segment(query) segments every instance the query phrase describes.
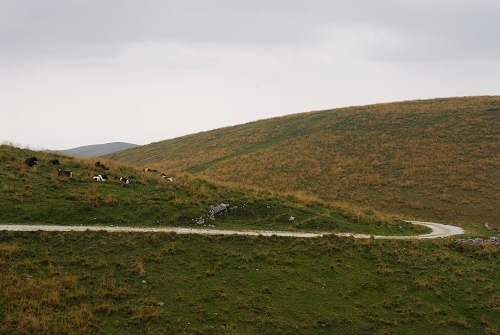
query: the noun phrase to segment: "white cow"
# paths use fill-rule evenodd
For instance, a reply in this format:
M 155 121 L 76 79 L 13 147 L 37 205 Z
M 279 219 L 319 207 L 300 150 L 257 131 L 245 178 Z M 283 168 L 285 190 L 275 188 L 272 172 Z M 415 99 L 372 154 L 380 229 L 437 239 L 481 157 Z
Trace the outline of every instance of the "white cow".
M 166 174 L 162 173 L 161 176 L 162 178 L 170 182 L 173 182 L 174 179 L 172 177 L 168 177 Z
M 102 182 L 106 181 L 106 177 L 101 175 L 96 175 L 98 176 L 94 176 L 93 179 L 93 180 L 98 182 Z

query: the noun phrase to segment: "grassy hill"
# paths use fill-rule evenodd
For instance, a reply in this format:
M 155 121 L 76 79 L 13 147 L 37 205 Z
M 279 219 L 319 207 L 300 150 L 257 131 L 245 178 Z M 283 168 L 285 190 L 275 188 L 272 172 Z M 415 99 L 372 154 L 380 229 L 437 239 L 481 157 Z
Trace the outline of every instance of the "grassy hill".
M 311 239 L 272 237 L 179 235 L 172 233 L 41 232 L 16 232 L 0 231 L 0 334 L 269 334 L 427 334 L 430 330 L 440 334 L 500 334 L 500 246 L 456 244 L 452 239 L 409 241 L 358 240 L 333 236 Z M 114 162 L 104 161 L 109 182 L 94 182 L 91 176 L 103 172 L 94 166 L 95 160 L 83 160 L 0 145 L 0 223 L 104 224 L 144 226 L 178 225 L 198 227 L 191 218 L 207 215 L 208 205 L 226 202 L 239 207 L 211 222 L 216 227 L 306 230 L 337 230 L 397 233 L 417 233 L 401 222 L 383 221 L 374 216 L 358 217 L 322 203 L 223 186 L 181 175 L 174 175 L 174 182 L 168 182 L 156 174 L 151 174 Z M 73 178 L 59 177 L 50 159 L 59 159 L 62 169 L 73 171 Z M 40 163 L 30 169 L 23 161 L 34 154 Z M 128 176 L 132 182 L 128 185 L 120 183 L 111 176 Z M 288 222 L 289 215 L 297 216 L 297 222 Z
M 320 202 L 305 201 L 290 197 L 277 196 L 269 192 L 257 192 L 221 186 L 202 180 L 174 174 L 172 183 L 160 177 L 160 173 L 145 172 L 115 162 L 101 161 L 110 170 L 103 170 L 95 166 L 96 160 L 85 160 L 5 146 L 0 146 L 0 223 L 30 223 L 84 225 L 173 226 L 252 229 L 311 230 L 327 230 L 394 234 L 417 233 L 421 229 L 400 221 L 384 220 L 374 215 L 361 215 L 336 208 Z M 210 208 L 222 203 L 229 204 L 232 208 L 211 219 Z M 38 157 L 38 164 L 32 168 L 23 163 L 30 156 Z M 73 172 L 72 178 L 58 176 L 58 168 Z M 99 174 L 107 174 L 107 182 L 95 182 L 92 177 Z M 130 179 L 130 184 L 119 183 L 120 176 Z M 51 159 L 58 159 L 61 165 L 51 165 Z M 292 223 L 289 219 L 292 215 L 296 218 Z
M 382 211 L 420 219 L 480 225 L 486 223 L 500 228 L 498 204 L 500 200 L 500 96 L 486 96 L 412 101 L 345 108 L 299 114 L 276 118 L 195 134 L 127 150 L 106 156 L 111 159 L 141 166 L 154 166 L 177 172 L 188 172 L 198 176 L 230 184 L 259 187 L 281 192 L 299 192 L 312 195 L 327 201 L 348 201 Z

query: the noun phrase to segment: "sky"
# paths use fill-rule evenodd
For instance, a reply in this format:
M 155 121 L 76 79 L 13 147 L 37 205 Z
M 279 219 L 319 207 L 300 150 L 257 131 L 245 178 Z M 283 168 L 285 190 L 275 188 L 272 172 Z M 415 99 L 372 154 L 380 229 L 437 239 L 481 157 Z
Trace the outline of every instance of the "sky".
M 343 1 L 321 0 L 257 0 L 251 1 L 219 0 L 105 0 L 0 0 L 0 141 L 38 149 L 65 149 L 82 145 L 120 141 L 144 144 L 197 132 L 281 115 L 347 106 L 425 98 L 500 94 L 500 0 L 357 0 Z

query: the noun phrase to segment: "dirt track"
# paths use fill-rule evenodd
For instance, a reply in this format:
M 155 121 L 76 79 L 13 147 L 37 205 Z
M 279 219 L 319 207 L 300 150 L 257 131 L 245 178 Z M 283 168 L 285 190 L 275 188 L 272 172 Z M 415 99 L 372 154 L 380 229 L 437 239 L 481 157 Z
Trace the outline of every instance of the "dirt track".
M 0 231 L 4 230 L 11 231 L 97 231 L 118 232 L 174 232 L 180 234 L 224 235 L 266 236 L 278 236 L 307 238 L 320 237 L 333 234 L 339 236 L 359 238 L 371 238 L 371 235 L 365 234 L 337 233 L 320 232 L 316 233 L 284 231 L 244 231 L 230 230 L 189 228 L 174 227 L 152 228 L 128 227 L 102 226 L 68 226 L 46 225 L 0 225 Z M 406 221 L 413 224 L 425 226 L 431 229 L 433 232 L 424 235 L 404 236 L 388 236 L 374 235 L 374 239 L 427 239 L 440 238 L 463 234 L 464 230 L 459 227 L 430 222 L 410 221 Z

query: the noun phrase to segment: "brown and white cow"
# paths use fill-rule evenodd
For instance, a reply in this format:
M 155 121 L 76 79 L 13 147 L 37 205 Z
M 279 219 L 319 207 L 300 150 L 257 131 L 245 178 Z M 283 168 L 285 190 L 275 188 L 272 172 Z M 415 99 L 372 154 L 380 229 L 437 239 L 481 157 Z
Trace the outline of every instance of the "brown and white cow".
M 130 180 L 128 178 L 120 177 L 119 182 L 120 180 L 120 183 L 130 184 Z
M 72 178 L 73 176 L 73 175 L 72 171 L 65 171 L 61 169 L 58 169 L 58 176 L 62 176 Z

